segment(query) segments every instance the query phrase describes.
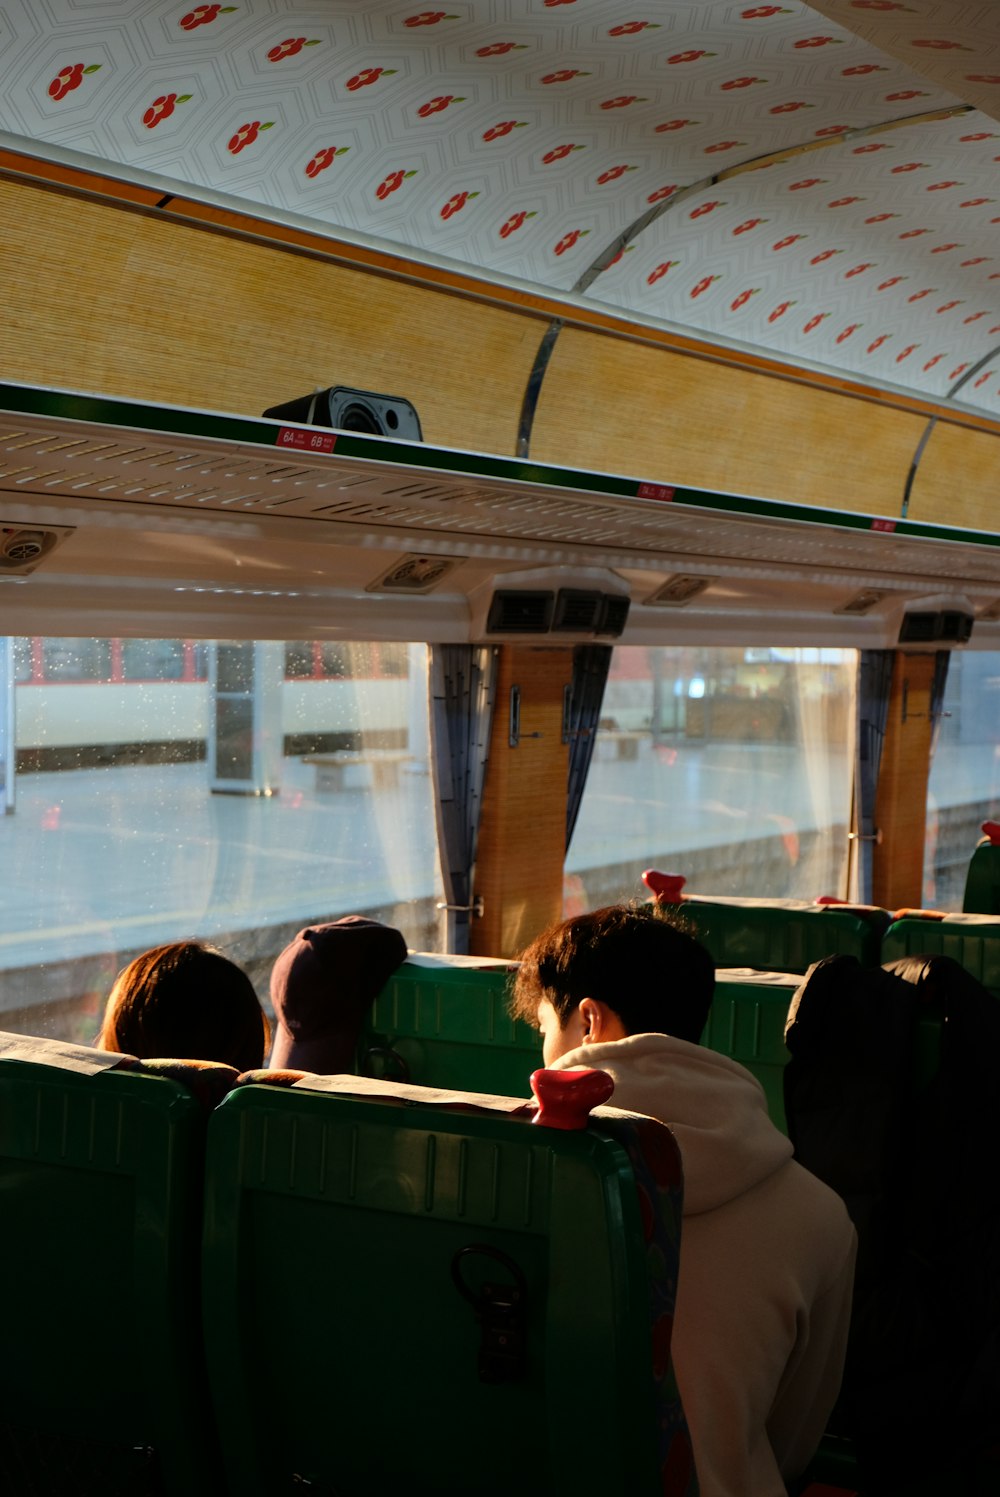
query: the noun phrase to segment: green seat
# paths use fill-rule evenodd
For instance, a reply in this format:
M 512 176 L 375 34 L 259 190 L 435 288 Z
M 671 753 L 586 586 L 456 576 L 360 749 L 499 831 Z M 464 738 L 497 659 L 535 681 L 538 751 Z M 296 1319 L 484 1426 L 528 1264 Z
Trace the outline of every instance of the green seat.
M 769 900 L 745 898 L 710 899 L 693 896 L 671 907 L 689 922 L 718 967 L 748 967 L 764 971 L 803 973 L 816 961 L 830 955 L 855 955 L 863 965 L 877 965 L 880 960 L 880 941 L 890 918 L 886 911 L 862 906 L 818 905 L 796 900 Z
M 530 1073 L 541 1065 L 541 1040 L 537 1031 L 522 1021 L 512 1021 L 507 1011 L 508 982 L 512 964 L 501 960 L 412 956 L 399 967 L 376 999 L 358 1049 L 358 1072 L 423 1085 L 510 1096 L 527 1096 Z
M 655 1129 L 673 1169 L 680 1171 L 673 1138 L 661 1125 L 608 1112 L 577 1133 L 531 1126 L 523 1102 L 454 1097 L 363 1079 L 311 1077 L 293 1087 L 248 1084 L 230 1095 L 210 1120 L 204 1265 L 206 1345 L 230 1488 L 244 1497 L 279 1497 L 298 1484 L 322 1497 L 399 1491 L 418 1497 L 542 1497 L 642 1497 L 692 1491 L 686 1431 L 680 1425 L 663 1482 L 652 1365 L 655 1342 L 666 1374 L 680 1222 L 680 1187 L 672 1192 L 668 1248 L 658 1250 L 656 1283 L 666 1305 L 651 1335 L 651 1283 L 635 1176 L 620 1130 Z
M 205 1108 L 178 1079 L 117 1068 L 142 1062 L 79 1047 L 0 1034 L 0 1189 L 3 1199 L 0 1266 L 5 1302 L 0 1325 L 0 1455 L 7 1497 L 126 1497 L 216 1497 L 218 1493 L 218 1462 L 207 1402 L 198 1292 Z
M 916 955 L 941 955 L 950 957 L 994 994 L 1000 996 L 1000 918 L 988 915 L 968 914 L 951 914 L 942 919 L 912 915 L 903 916 L 891 924 L 883 940 L 882 961 L 886 963 Z
M 800 980 L 797 974 L 778 972 L 759 972 L 743 969 L 718 969 L 713 1003 L 702 1039 L 703 1044 L 734 1059 L 751 1071 L 764 1088 L 771 1120 L 783 1132 L 787 1133 L 784 1104 L 783 1075 L 788 1056 L 784 1041 L 784 1031 L 789 1007 Z
M 701 1043 L 739 1062 L 755 1076 L 764 1089 L 771 1121 L 784 1133 L 788 1132 L 784 1098 L 784 1070 L 790 1055 L 783 1039 L 789 1008 L 801 981 L 796 974 L 759 972 L 745 969 L 718 969 L 713 1003 Z M 920 1086 L 936 1074 L 939 1061 L 942 1018 L 939 1010 L 922 1011 L 914 1027 L 914 1078 Z
M 965 885 L 962 908 L 964 912 L 1000 916 L 1000 843 L 994 842 L 988 831 L 987 836 L 978 844 L 971 859 Z M 983 830 L 993 829 L 993 835 L 1000 835 L 996 823 L 987 822 Z

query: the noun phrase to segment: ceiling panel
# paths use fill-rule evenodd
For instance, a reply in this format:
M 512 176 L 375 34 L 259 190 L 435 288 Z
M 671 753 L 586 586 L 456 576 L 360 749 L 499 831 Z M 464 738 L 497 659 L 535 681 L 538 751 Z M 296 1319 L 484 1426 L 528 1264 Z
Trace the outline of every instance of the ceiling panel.
M 810 8 L 825 18 L 850 31 L 923 76 L 934 85 L 948 90 L 995 118 L 1000 117 L 1000 11 L 990 0 L 810 0 Z
M 0 7 L 0 126 L 9 145 L 117 171 L 132 178 L 231 201 L 489 277 L 602 300 L 641 320 L 942 401 L 950 396 L 994 418 L 1000 411 L 1000 205 L 997 59 L 1000 7 L 990 4 L 848 0 L 820 5 L 665 0 L 644 10 L 600 0 L 478 0 L 441 7 L 376 0 L 360 5 L 266 0 L 188 6 L 168 0 L 5 0 Z

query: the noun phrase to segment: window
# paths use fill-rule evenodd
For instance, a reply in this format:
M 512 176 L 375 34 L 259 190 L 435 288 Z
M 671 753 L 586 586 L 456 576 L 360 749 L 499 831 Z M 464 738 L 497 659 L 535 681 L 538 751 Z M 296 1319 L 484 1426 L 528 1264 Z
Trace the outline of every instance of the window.
M 440 884 L 427 733 L 426 649 L 401 646 L 406 673 L 385 678 L 372 671 L 380 646 L 337 644 L 340 675 L 330 679 L 283 679 L 284 645 L 199 644 L 233 694 L 220 692 L 217 715 L 209 681 L 192 679 L 190 641 L 115 640 L 124 679 L 111 680 L 112 641 L 49 638 L 34 645 L 52 679 L 17 690 L 17 811 L 0 819 L 0 864 L 7 872 L 7 898 L 0 902 L 0 1028 L 91 1043 L 114 975 L 135 954 L 155 944 L 190 937 L 214 941 L 248 969 L 265 1001 L 271 962 L 297 928 L 356 912 L 396 925 L 414 950 L 435 950 L 440 944 Z M 231 767 L 252 778 L 264 744 L 274 761 L 272 795 L 215 793 L 207 744 L 214 725 L 220 728 Z M 22 670 L 31 657 L 32 642 L 19 642 Z M 86 689 L 64 690 L 66 681 L 87 682 Z
M 309 640 L 285 644 L 285 673 L 286 679 L 308 679 L 313 676 L 315 669 L 313 644 Z
M 618 647 L 613 655 L 590 771 L 567 861 L 571 898 L 592 907 L 642 892 L 638 874 L 650 865 L 685 875 L 687 893 L 809 898 L 845 894 L 847 837 L 850 810 L 855 652 L 846 650 L 740 649 Z
M 121 642 L 122 675 L 125 680 L 170 681 L 181 680 L 184 675 L 185 653 L 184 641 L 178 640 L 126 639 Z
M 399 678 L 404 677 L 408 674 L 408 645 L 396 643 L 382 643 L 377 648 L 379 672 L 382 676 Z
M 285 645 L 285 677 L 291 680 L 316 679 L 359 679 L 363 677 L 405 679 L 409 672 L 409 644 L 394 642 L 362 645 L 340 641 L 297 641 Z
M 942 716 L 939 722 L 929 778 L 923 900 L 926 906 L 955 911 L 961 910 L 969 861 L 980 837 L 982 822 L 1000 818 L 1000 652 L 963 652 L 955 650 L 950 653 Z
M 58 682 L 107 681 L 111 679 L 111 641 L 107 639 L 61 638 L 48 638 L 42 641 L 43 674 L 47 681 Z
M 13 645 L 14 678 L 16 682 L 26 682 L 31 680 L 32 674 L 32 641 L 30 637 L 14 637 Z
M 320 646 L 320 674 L 326 678 L 348 678 L 353 674 L 351 656 L 352 646 L 339 642 L 323 642 Z M 356 672 L 361 675 L 366 672 Z

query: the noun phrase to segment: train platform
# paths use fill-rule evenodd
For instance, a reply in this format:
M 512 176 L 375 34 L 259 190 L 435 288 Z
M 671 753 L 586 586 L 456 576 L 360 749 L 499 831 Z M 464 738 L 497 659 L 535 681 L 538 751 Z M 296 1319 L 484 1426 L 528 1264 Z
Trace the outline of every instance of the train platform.
M 4 870 L 0 908 L 0 971 L 72 960 L 102 952 L 117 954 L 184 937 L 215 938 L 234 931 L 330 917 L 329 911 L 405 902 L 434 893 L 433 821 L 428 776 L 416 776 L 375 796 L 360 790 L 337 795 L 317 793 L 311 772 L 298 760 L 286 760 L 280 795 L 265 797 L 210 793 L 206 764 L 124 766 L 19 776 L 15 811 L 0 820 L 0 865 Z

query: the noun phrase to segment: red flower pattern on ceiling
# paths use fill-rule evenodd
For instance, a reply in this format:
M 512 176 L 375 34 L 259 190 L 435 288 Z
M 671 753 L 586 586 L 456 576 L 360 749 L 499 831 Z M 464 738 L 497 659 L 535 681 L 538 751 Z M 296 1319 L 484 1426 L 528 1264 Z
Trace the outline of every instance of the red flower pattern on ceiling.
M 982 116 L 899 130 L 824 152 L 814 176 L 793 159 L 730 179 L 725 169 L 775 148 L 825 141 L 896 118 L 917 100 L 930 111 L 953 102 L 934 79 L 997 90 L 1000 69 L 963 31 L 927 23 L 928 0 L 816 0 L 815 5 L 703 3 L 696 37 L 680 0 L 595 28 L 596 0 L 512 1 L 499 24 L 487 2 L 407 12 L 384 0 L 319 23 L 316 8 L 288 3 L 275 27 L 271 0 L 181 8 L 164 0 L 147 0 L 172 32 L 173 47 L 152 46 L 139 65 L 95 26 L 77 28 L 78 58 L 51 55 L 41 85 L 21 56 L 9 57 L 18 130 L 72 145 L 82 138 L 128 168 L 174 171 L 182 156 L 195 184 L 232 191 L 226 166 L 249 198 L 278 203 L 363 235 L 366 227 L 417 252 L 437 250 L 558 289 L 569 288 L 594 261 L 606 266 L 588 294 L 711 335 L 739 318 L 739 336 L 787 351 L 809 324 L 810 353 L 856 369 L 889 344 L 890 359 L 931 391 L 965 354 L 928 347 L 931 327 L 957 320 L 964 337 L 979 340 L 968 367 L 987 350 L 993 292 L 988 233 L 994 130 Z M 35 0 L 39 26 L 57 41 L 66 0 Z M 874 51 L 854 30 L 891 25 L 900 46 Z M 624 251 L 608 249 L 650 207 L 661 211 Z M 865 326 L 870 336 L 857 356 L 835 341 L 844 328 Z M 936 204 L 962 208 L 962 243 L 951 239 Z M 204 129 L 205 120 L 228 95 L 233 125 Z M 912 302 L 903 288 L 921 287 L 931 264 L 940 288 Z
M 144 126 L 149 129 L 154 129 L 163 120 L 174 114 L 176 104 L 189 102 L 192 96 L 188 94 L 179 95 L 175 93 L 158 96 L 147 108 L 143 114 L 142 121 Z
M 77 62 L 61 69 L 57 76 L 51 80 L 48 86 L 48 93 L 51 98 L 57 101 L 64 99 L 69 93 L 79 88 L 85 76 L 90 75 L 99 70 L 101 64 L 94 64 L 86 65 L 82 62 Z
M 454 20 L 459 19 L 457 15 L 449 14 L 442 10 L 424 11 L 406 18 L 404 25 L 409 28 L 435 25 L 445 20 Z
M 219 4 L 203 4 L 197 6 L 191 11 L 181 17 L 178 23 L 182 29 L 191 31 L 201 26 L 209 24 L 217 19 L 220 14 L 232 13 L 238 8 L 234 6 L 223 6 Z
M 235 156 L 252 144 L 256 141 L 261 131 L 273 128 L 274 121 L 262 122 L 258 120 L 254 121 L 242 124 L 228 141 L 227 149 Z
M 327 170 L 334 162 L 337 156 L 347 151 L 350 147 L 325 147 L 318 151 L 304 167 L 305 174 L 311 178 L 315 178 L 323 171 Z

